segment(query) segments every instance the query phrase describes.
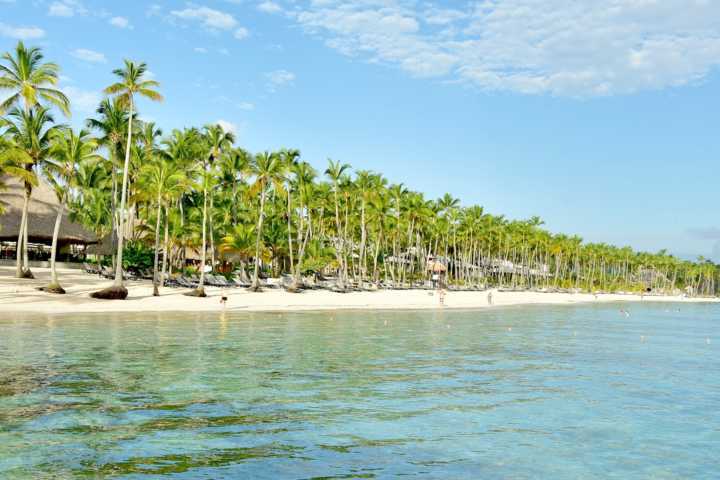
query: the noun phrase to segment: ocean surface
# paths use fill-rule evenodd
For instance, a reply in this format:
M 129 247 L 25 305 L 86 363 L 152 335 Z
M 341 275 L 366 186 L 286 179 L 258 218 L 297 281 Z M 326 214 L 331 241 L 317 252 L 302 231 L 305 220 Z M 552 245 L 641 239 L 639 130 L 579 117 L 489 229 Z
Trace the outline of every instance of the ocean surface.
M 479 311 L 360 312 L 268 314 L 17 315 L 0 313 L 0 478 L 236 479 L 388 478 L 569 479 L 716 479 L 720 477 L 720 307 L 714 304 L 637 304 L 551 307 L 540 306 Z

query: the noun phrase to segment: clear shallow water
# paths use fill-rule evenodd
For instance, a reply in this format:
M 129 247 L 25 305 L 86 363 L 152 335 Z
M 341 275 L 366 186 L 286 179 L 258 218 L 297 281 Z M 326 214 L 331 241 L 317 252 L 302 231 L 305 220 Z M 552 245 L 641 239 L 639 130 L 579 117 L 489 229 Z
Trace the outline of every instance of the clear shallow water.
M 619 315 L 619 306 L 509 308 L 482 312 L 374 312 L 275 314 L 96 315 L 46 317 L 0 314 L 0 478 L 343 478 L 567 478 L 717 478 L 720 465 L 720 307 L 705 305 L 634 305 L 629 306 L 631 318 Z

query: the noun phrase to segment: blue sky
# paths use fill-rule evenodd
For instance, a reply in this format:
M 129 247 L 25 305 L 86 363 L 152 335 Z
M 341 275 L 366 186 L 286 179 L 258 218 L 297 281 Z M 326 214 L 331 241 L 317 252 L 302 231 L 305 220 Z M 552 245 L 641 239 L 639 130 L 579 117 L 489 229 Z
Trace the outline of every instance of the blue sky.
M 384 173 L 392 182 L 401 182 L 434 198 L 448 191 L 466 204 L 480 203 L 487 211 L 513 218 L 542 217 L 550 230 L 580 235 L 584 238 L 654 251 L 664 248 L 682 256 L 702 254 L 720 260 L 720 217 L 717 206 L 720 154 L 720 74 L 720 2 L 709 0 L 497 0 L 433 2 L 418 0 L 203 0 L 194 1 L 0 0 L 0 50 L 8 51 L 18 39 L 43 47 L 47 58 L 62 65 L 62 86 L 74 102 L 73 124 L 78 125 L 94 110 L 102 88 L 112 81 L 111 71 L 125 58 L 146 61 L 167 100 L 162 104 L 141 103 L 141 115 L 169 129 L 220 121 L 238 134 L 239 144 L 253 152 L 287 146 L 301 149 L 304 159 L 323 169 L 328 157 Z

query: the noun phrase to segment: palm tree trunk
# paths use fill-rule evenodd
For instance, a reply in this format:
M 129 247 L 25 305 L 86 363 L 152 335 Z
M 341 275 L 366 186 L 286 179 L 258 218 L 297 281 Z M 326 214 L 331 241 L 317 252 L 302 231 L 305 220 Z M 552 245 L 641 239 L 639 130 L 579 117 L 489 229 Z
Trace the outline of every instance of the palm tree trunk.
M 23 255 L 25 234 L 27 222 L 29 202 L 30 195 L 28 193 L 26 188 L 24 194 L 24 199 L 21 222 L 16 247 L 16 278 L 22 278 L 24 273 L 23 264 Z
M 51 270 L 51 282 L 47 289 L 53 293 L 64 293 L 64 291 L 60 285 L 58 279 L 56 267 L 56 259 L 58 238 L 64 209 L 65 193 L 63 193 L 59 205 L 53 232 L 53 236 L 51 250 L 50 266 Z
M 258 222 L 258 226 L 256 235 L 255 261 L 253 282 L 251 288 L 254 290 L 258 290 L 260 286 L 259 283 L 260 250 L 260 245 L 262 234 L 262 230 L 264 215 L 265 195 L 266 197 L 265 187 L 263 184 L 261 193 L 259 217 Z
M 124 233 L 124 214 L 127 198 L 129 164 L 131 151 L 132 131 L 133 103 L 132 95 L 129 100 L 128 134 L 125 155 L 119 215 L 119 222 L 118 241 L 116 267 L 114 283 L 113 287 L 123 287 L 123 273 L 122 264 Z
M 214 270 L 215 264 L 215 258 L 214 235 L 214 228 L 212 218 L 212 213 L 214 209 L 214 197 L 211 191 L 210 194 L 210 214 L 209 221 L 208 230 L 210 241 L 211 263 L 211 270 Z
M 206 227 L 207 223 L 207 188 L 205 188 L 203 194 L 204 201 L 203 202 L 203 209 L 202 232 L 202 247 L 201 258 L 200 279 L 198 287 L 198 292 L 204 290 L 205 269 L 206 263 L 207 241 L 206 233 L 207 229 Z
M 288 184 L 287 195 L 287 215 L 288 237 L 288 246 L 290 266 L 289 272 L 293 272 L 294 259 L 292 242 L 291 221 L 291 212 L 292 214 L 291 205 L 291 190 Z
M 338 268 L 337 285 L 340 290 L 344 289 L 345 285 L 343 273 L 343 260 L 344 256 L 343 252 L 344 248 L 344 241 L 341 229 L 339 210 L 339 202 L 337 192 L 337 185 L 335 185 L 334 194 L 335 211 L 338 248 L 336 249 L 336 253 L 338 261 Z
M 164 253 L 162 263 L 162 271 L 160 281 L 160 286 L 164 288 L 164 281 L 166 277 L 166 269 L 169 264 L 168 260 L 169 250 L 169 205 L 166 205 L 165 210 L 165 220 L 164 243 Z
M 155 248 L 154 257 L 153 280 L 153 296 L 159 296 L 158 266 L 159 250 L 160 226 L 161 219 L 162 215 L 162 208 L 161 199 L 159 193 L 158 198 L 157 216 L 155 232 Z

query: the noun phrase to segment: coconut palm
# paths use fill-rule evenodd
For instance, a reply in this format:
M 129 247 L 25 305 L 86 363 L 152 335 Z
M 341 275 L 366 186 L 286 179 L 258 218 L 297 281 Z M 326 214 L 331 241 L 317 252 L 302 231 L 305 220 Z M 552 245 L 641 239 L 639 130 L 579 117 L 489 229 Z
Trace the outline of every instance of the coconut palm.
M 158 270 L 160 227 L 163 209 L 169 200 L 173 198 L 176 193 L 181 191 L 184 187 L 186 178 L 183 172 L 179 170 L 175 164 L 163 158 L 155 158 L 152 162 L 143 166 L 140 175 L 140 184 L 143 194 L 156 202 L 156 221 L 154 235 L 153 296 L 159 296 L 159 279 Z
M 254 291 L 260 291 L 259 276 L 261 243 L 266 199 L 269 187 L 273 187 L 277 190 L 283 191 L 282 184 L 284 180 L 286 171 L 286 165 L 281 155 L 275 152 L 271 153 L 267 152 L 263 152 L 256 156 L 252 165 L 252 172 L 256 178 L 253 187 L 253 191 L 260 193 L 260 198 L 256 234 L 255 260 L 254 273 L 250 289 Z
M 153 80 L 148 80 L 144 78 L 147 73 L 147 67 L 145 63 L 136 63 L 125 59 L 125 68 L 112 71 L 120 80 L 105 89 L 105 93 L 115 95 L 121 105 L 128 109 L 128 118 L 127 139 L 123 172 L 123 179 L 121 189 L 120 212 L 120 225 L 118 239 L 115 279 L 113 286 L 92 294 L 96 298 L 123 299 L 127 297 L 127 290 L 123 285 L 122 262 L 125 210 L 128 185 L 128 172 L 130 160 L 133 118 L 135 106 L 135 95 L 157 101 L 162 101 L 162 96 L 154 89 L 159 87 L 159 83 Z
M 236 138 L 233 133 L 225 131 L 221 125 L 209 125 L 204 128 L 204 135 L 206 143 L 209 149 L 208 156 L 208 165 L 211 169 L 218 160 L 222 157 L 223 153 L 230 149 Z M 211 265 L 214 270 L 215 264 L 215 253 L 214 224 L 212 220 L 214 211 L 214 198 L 213 191 L 206 191 L 204 195 L 209 195 L 209 206 L 211 214 L 210 216 L 209 229 L 211 260 Z M 201 255 L 206 255 L 204 250 Z
M 62 218 L 71 189 L 75 186 L 75 181 L 79 165 L 100 160 L 101 158 L 96 152 L 98 148 L 98 142 L 86 131 L 81 129 L 77 134 L 70 129 L 55 130 L 53 137 L 48 159 L 45 165 L 44 174 L 54 187 L 59 203 L 53 234 L 50 263 L 51 273 L 51 282 L 44 290 L 51 293 L 65 294 L 65 292 L 58 280 L 56 265 L 57 245 Z
M 0 193 L 8 187 L 3 183 L 4 177 L 16 178 L 23 182 L 33 182 L 35 178 L 34 174 L 25 170 L 25 164 L 29 161 L 25 155 L 17 149 L 10 139 L 0 136 Z M 0 215 L 4 214 L 4 203 L 0 200 Z M 3 129 L 3 121 L 0 119 L 0 129 Z
M 110 200 L 111 216 L 112 221 L 110 231 L 114 259 L 116 250 L 119 224 L 118 199 L 119 190 L 118 185 L 118 168 L 120 160 L 124 155 L 123 140 L 126 135 L 129 118 L 128 111 L 124 108 L 119 99 L 104 98 L 97 110 L 98 117 L 88 119 L 86 123 L 87 127 L 99 132 L 99 140 L 108 152 L 107 167 L 112 188 Z
M 342 164 L 338 161 L 328 160 L 328 167 L 325 171 L 325 175 L 328 176 L 331 182 L 333 191 L 335 215 L 336 233 L 336 252 L 339 269 L 337 279 L 337 285 L 340 290 L 344 290 L 347 277 L 347 267 L 345 263 L 345 238 L 341 224 L 339 208 L 339 199 L 340 183 L 346 171 L 351 168 L 349 164 Z
M 26 172 L 24 179 L 24 197 L 22 215 L 17 244 L 16 277 L 21 278 L 32 278 L 32 274 L 29 268 L 27 241 L 29 220 L 28 213 L 29 203 L 33 186 L 37 185 L 34 168 L 41 165 L 48 157 L 54 132 L 60 127 L 54 125 L 54 119 L 46 107 L 37 106 L 29 110 L 20 109 L 16 107 L 12 109 L 3 123 L 6 129 L 6 135 L 10 137 L 12 141 L 11 155 L 24 164 Z
M 5 63 L 0 63 L 0 90 L 10 90 L 10 96 L 0 103 L 0 115 L 9 110 L 14 106 L 22 105 L 23 110 L 27 113 L 34 107 L 43 101 L 58 108 L 65 114 L 69 115 L 70 100 L 59 90 L 54 87 L 58 84 L 59 67 L 56 63 L 43 62 L 44 57 L 41 50 L 36 47 L 27 48 L 21 41 L 16 44 L 14 55 L 8 51 L 1 56 Z

